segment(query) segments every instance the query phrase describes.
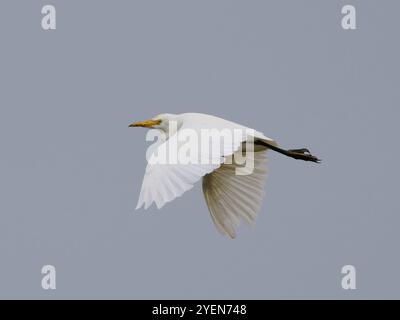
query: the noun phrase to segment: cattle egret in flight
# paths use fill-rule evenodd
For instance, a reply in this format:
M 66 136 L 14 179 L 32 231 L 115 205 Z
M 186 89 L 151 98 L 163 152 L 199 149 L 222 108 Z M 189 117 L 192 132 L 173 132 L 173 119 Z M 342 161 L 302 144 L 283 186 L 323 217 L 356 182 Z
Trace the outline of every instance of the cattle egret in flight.
M 154 202 L 159 209 L 166 203 L 180 196 L 193 187 L 195 183 L 201 179 L 204 196 L 213 221 L 218 231 L 233 238 L 236 236 L 235 229 L 241 219 L 252 225 L 260 210 L 266 177 L 266 151 L 270 149 L 286 156 L 304 161 L 319 162 L 318 158 L 312 155 L 307 148 L 286 150 L 279 147 L 276 142 L 259 132 L 233 122 L 209 115 L 197 113 L 161 114 L 149 120 L 133 123 L 128 127 L 144 127 L 154 129 L 155 134 L 159 133 L 159 139 L 149 156 L 138 202 L 137 209 L 143 206 L 147 208 Z M 222 132 L 218 139 L 211 139 Z M 224 139 L 221 144 L 221 135 Z

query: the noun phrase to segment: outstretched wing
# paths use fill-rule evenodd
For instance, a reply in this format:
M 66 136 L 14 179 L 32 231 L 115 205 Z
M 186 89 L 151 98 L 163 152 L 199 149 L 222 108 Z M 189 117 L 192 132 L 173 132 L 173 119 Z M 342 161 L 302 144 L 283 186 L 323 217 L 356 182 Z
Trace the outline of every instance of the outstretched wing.
M 176 134 L 158 146 L 155 151 L 149 159 L 146 169 L 138 202 L 136 209 L 144 206 L 146 209 L 154 202 L 159 209 L 166 203 L 173 200 L 192 188 L 194 184 L 198 181 L 205 175 L 220 167 L 224 161 L 224 157 L 231 155 L 240 148 L 242 142 L 246 140 L 246 133 L 244 130 L 242 135 L 232 135 L 233 138 L 230 144 L 223 144 L 222 148 L 206 154 L 208 152 L 202 149 L 200 155 L 200 144 L 194 146 L 190 151 L 190 157 L 193 161 L 187 164 L 171 161 L 169 150 L 178 150 L 185 144 L 190 144 L 186 136 L 189 132 L 184 129 L 189 129 L 200 138 L 202 129 L 206 128 L 204 123 L 199 123 L 188 119 Z M 165 159 L 164 163 L 156 159 Z
M 254 161 L 254 168 L 251 174 L 247 175 L 236 175 L 236 168 L 242 167 L 233 161 L 232 164 L 223 164 L 216 170 L 206 175 L 203 179 L 203 193 L 213 221 L 220 233 L 229 235 L 231 238 L 235 238 L 235 227 L 239 225 L 241 219 L 252 225 L 260 210 L 264 193 L 264 187 L 266 180 L 267 173 L 266 164 L 267 159 L 266 154 L 267 149 L 259 151 L 246 153 L 246 161 Z
M 138 209 L 144 205 L 145 210 L 154 202 L 158 209 L 165 205 L 164 204 L 173 200 L 192 188 L 195 183 L 208 173 L 221 165 L 216 165 L 174 164 L 148 164 L 145 173 L 138 202 L 136 209 Z

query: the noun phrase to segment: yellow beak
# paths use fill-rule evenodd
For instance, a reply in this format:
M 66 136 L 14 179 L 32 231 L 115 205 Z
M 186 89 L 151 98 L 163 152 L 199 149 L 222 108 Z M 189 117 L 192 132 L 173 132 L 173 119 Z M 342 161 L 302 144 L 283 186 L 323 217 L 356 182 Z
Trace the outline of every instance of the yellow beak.
M 151 120 L 147 120 L 133 123 L 128 126 L 131 127 L 144 127 L 151 128 L 156 125 L 159 125 L 161 122 L 161 120 L 157 119 L 149 119 Z

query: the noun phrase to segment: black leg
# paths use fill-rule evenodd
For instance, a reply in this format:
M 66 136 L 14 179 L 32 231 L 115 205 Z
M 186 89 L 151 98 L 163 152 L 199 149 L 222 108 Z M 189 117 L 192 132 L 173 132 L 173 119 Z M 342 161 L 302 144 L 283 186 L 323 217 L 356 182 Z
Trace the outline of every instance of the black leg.
M 305 161 L 309 161 L 317 163 L 321 162 L 321 160 L 311 154 L 309 150 L 305 148 L 297 149 L 293 149 L 287 150 L 277 147 L 266 142 L 262 140 L 257 140 L 256 139 L 255 144 L 259 144 L 264 146 L 279 153 L 280 153 L 292 158 Z

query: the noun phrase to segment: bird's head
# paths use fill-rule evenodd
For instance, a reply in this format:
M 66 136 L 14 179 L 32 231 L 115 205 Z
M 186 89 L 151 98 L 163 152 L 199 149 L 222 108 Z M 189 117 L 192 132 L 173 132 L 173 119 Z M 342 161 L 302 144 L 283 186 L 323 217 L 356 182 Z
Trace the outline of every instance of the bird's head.
M 175 126 L 179 128 L 181 124 L 181 120 L 180 120 L 178 115 L 172 114 L 160 114 L 148 120 L 143 121 L 135 122 L 129 125 L 129 127 L 142 127 L 154 129 L 158 129 L 167 133 L 170 128 L 170 125 L 172 121 L 176 121 Z

